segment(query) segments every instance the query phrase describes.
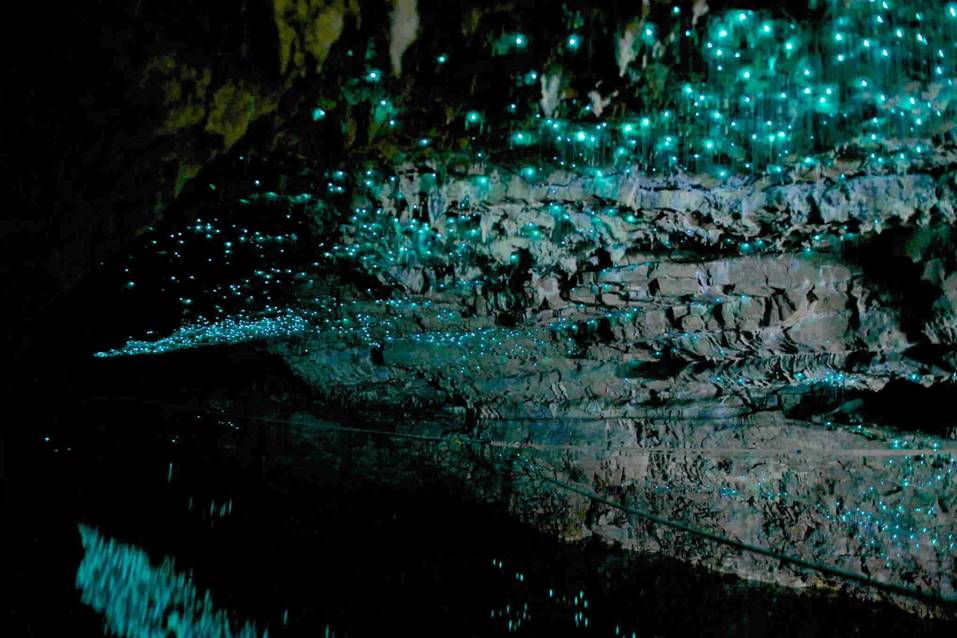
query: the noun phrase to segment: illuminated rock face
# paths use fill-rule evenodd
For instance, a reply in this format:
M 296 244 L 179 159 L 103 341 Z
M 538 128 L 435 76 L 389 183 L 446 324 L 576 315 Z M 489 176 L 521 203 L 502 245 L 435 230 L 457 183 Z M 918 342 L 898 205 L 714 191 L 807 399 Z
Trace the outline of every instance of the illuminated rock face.
M 885 265 L 875 268 L 871 251 L 885 261 L 942 263 L 951 249 L 949 176 L 912 175 L 784 185 L 758 181 L 731 188 L 700 189 L 694 182 L 619 178 L 597 186 L 593 180 L 556 175 L 535 184 L 492 177 L 479 198 L 474 179 L 457 180 L 430 194 L 428 220 L 382 207 L 378 215 L 358 213 L 344 228 L 340 250 L 363 263 L 382 289 L 399 290 L 402 301 L 377 301 L 345 286 L 335 310 L 293 340 L 271 346 L 323 396 L 401 434 L 456 434 L 526 458 L 530 478 L 541 472 L 618 504 L 803 560 L 952 597 L 957 532 L 948 513 L 955 503 L 952 422 L 909 422 L 907 434 L 873 423 L 859 403 L 904 385 L 915 388 L 953 387 L 950 354 L 933 362 L 913 356 L 915 344 L 939 342 L 952 315 L 946 303 L 948 272 L 926 278 L 924 269 L 912 268 L 908 286 L 928 286 L 922 311 L 905 307 L 906 291 L 887 287 Z M 822 577 L 804 567 L 775 568 L 768 559 L 648 522 L 626 511 L 541 481 L 517 477 L 509 497 L 515 514 L 571 540 L 596 535 L 630 549 L 663 553 L 745 576 L 798 587 Z M 503 495 L 464 477 L 472 471 L 466 459 L 452 475 L 493 500 Z M 896 228 L 893 250 L 873 247 L 888 227 Z M 459 204 L 480 199 L 479 214 Z M 395 186 L 415 193 L 415 180 Z M 681 220 L 709 220 L 690 227 Z
M 823 3 L 812 23 L 795 23 L 771 12 L 732 11 L 709 17 L 655 5 L 654 14 L 617 23 L 599 12 L 594 33 L 585 33 L 579 12 L 566 11 L 560 40 L 543 42 L 536 30 L 517 31 L 497 10 L 461 10 L 452 40 L 423 9 L 401 1 L 390 8 L 401 42 L 363 41 L 359 26 L 335 52 L 332 79 L 301 91 L 257 165 L 242 157 L 210 176 L 188 225 L 148 232 L 143 244 L 173 270 L 153 288 L 181 304 L 183 324 L 166 337 L 118 343 L 100 355 L 152 354 L 207 345 L 262 341 L 316 391 L 316 410 L 296 417 L 309 448 L 308 430 L 330 411 L 349 423 L 411 438 L 384 451 L 370 443 L 367 465 L 398 481 L 438 469 L 482 498 L 506 501 L 516 516 L 566 539 L 600 536 L 629 550 L 657 552 L 760 580 L 796 586 L 852 576 L 953 599 L 957 530 L 953 416 L 931 412 L 953 388 L 957 371 L 957 262 L 954 258 L 953 36 L 957 35 L 957 9 Z M 283 66 L 300 63 L 307 38 L 282 30 Z M 192 251 L 228 274 L 221 282 L 183 265 Z M 320 9 L 278 2 L 289 25 Z M 122 278 L 128 290 L 144 289 L 132 260 Z M 785 567 L 752 551 L 757 547 L 793 560 Z M 415 447 L 422 439 L 443 449 L 433 454 Z M 875 597 L 880 588 L 862 585 L 856 594 Z M 314 451 L 320 459 L 339 452 L 331 446 Z M 668 68 L 669 55 L 690 69 Z M 897 403 L 917 400 L 910 415 Z
M 617 178 L 598 186 L 594 180 L 557 175 L 532 185 L 517 178 L 476 188 L 473 179 L 458 180 L 429 194 L 428 211 L 397 211 L 388 197 L 375 209 L 356 209 L 330 254 L 356 260 L 381 288 L 397 293 L 392 300 L 363 299 L 363 291 L 348 292 L 334 311 L 311 339 L 310 357 L 322 352 L 356 353 L 356 378 L 382 381 L 416 366 L 440 376 L 428 394 L 444 401 L 459 392 L 480 410 L 510 416 L 670 403 L 681 414 L 684 403 L 716 402 L 726 415 L 781 404 L 781 393 L 814 385 L 877 391 L 893 380 L 927 386 L 953 381 L 947 355 L 935 363 L 908 354 L 919 343 L 946 345 L 953 316 L 948 293 L 952 208 L 948 176 L 913 174 L 902 177 L 865 176 L 829 184 L 817 182 L 780 186 L 761 182 L 707 190 L 660 180 Z M 320 386 L 335 385 L 342 366 L 302 370 Z M 923 307 L 908 307 L 911 292 L 892 285 L 920 288 Z M 568 383 L 567 375 L 598 382 Z M 570 387 L 542 391 L 556 383 Z M 551 375 L 533 382 L 528 375 Z

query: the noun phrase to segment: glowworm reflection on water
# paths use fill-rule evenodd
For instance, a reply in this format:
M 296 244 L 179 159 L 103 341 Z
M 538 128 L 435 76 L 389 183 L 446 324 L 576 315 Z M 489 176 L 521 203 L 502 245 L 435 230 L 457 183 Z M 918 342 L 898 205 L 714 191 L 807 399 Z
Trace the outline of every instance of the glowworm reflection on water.
M 103 615 L 105 633 L 130 638 L 157 638 L 171 636 L 201 636 L 221 638 L 268 638 L 268 629 L 260 633 L 252 622 L 231 621 L 228 612 L 215 608 L 210 592 L 200 593 L 189 575 L 177 571 L 171 559 L 167 558 L 158 566 L 153 566 L 144 550 L 103 536 L 94 528 L 80 524 L 79 529 L 85 554 L 77 570 L 76 585 L 81 592 L 81 601 Z

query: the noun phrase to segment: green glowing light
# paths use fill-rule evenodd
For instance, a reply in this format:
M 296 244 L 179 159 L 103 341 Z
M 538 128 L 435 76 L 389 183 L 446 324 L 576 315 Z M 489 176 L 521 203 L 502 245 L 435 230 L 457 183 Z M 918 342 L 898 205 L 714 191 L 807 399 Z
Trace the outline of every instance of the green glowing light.
M 189 574 L 175 570 L 171 559 L 167 559 L 157 566 L 152 565 L 146 552 L 132 545 L 127 545 L 103 536 L 97 530 L 81 524 L 79 529 L 84 555 L 78 567 L 75 580 L 83 602 L 104 616 L 106 633 L 127 638 L 173 635 L 234 636 L 238 638 L 256 638 L 267 635 L 269 631 L 260 633 L 251 622 L 239 624 L 228 611 L 215 608 L 210 594 L 199 589 Z M 211 505 L 211 511 L 215 516 L 226 511 Z
M 530 131 L 516 131 L 511 137 L 511 142 L 517 146 L 529 146 L 535 142 L 535 137 Z
M 311 115 L 313 121 L 318 121 L 324 119 L 326 115 L 326 111 L 321 107 L 317 107 L 313 109 Z
M 129 340 L 122 348 L 96 353 L 94 357 L 103 358 L 159 354 L 211 345 L 234 344 L 292 336 L 300 334 L 309 329 L 311 325 L 307 319 L 295 313 L 286 313 L 273 317 L 267 317 L 256 319 L 229 319 L 215 323 L 200 323 L 183 326 L 167 337 L 154 341 Z

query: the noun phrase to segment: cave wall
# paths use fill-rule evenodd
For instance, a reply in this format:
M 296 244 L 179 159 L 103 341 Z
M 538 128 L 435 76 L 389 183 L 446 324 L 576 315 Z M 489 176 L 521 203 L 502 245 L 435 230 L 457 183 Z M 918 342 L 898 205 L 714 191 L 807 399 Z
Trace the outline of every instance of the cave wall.
M 314 393 L 315 407 L 294 416 L 308 428 L 315 420 L 508 452 L 448 465 L 445 455 L 370 446 L 364 469 L 414 484 L 417 472 L 443 471 L 483 498 L 506 502 L 515 516 L 570 541 L 596 536 L 630 550 L 668 554 L 718 570 L 795 587 L 836 584 L 649 523 L 630 508 L 808 561 L 940 596 L 953 597 L 954 418 L 948 409 L 956 377 L 957 262 L 954 258 L 954 88 L 936 76 L 957 72 L 922 49 L 957 34 L 949 17 L 900 7 L 894 57 L 862 43 L 847 68 L 822 64 L 845 53 L 843 24 L 857 24 L 862 39 L 876 28 L 863 7 L 842 23 L 842 3 L 793 3 L 731 10 L 719 3 L 610 3 L 600 11 L 576 1 L 543 13 L 535 2 L 276 2 L 213 10 L 194 3 L 146 3 L 55 17 L 87 26 L 75 30 L 82 55 L 51 56 L 47 64 L 66 84 L 46 83 L 18 104 L 48 109 L 25 120 L 24 145 L 48 139 L 17 179 L 22 210 L 9 220 L 9 254 L 38 272 L 7 289 L 10 298 L 48 300 L 112 255 L 115 261 L 98 273 L 107 302 L 88 310 L 91 322 L 119 326 L 93 352 L 103 359 L 254 342 L 281 358 Z M 713 44 L 728 36 L 756 64 L 726 69 Z M 89 87 L 80 72 L 91 67 L 110 71 Z M 882 56 L 895 62 L 864 79 Z M 817 57 L 784 53 L 805 44 Z M 340 451 L 332 445 L 315 452 L 323 459 Z M 880 590 L 862 587 L 854 595 L 876 597 Z M 69 87 L 80 100 L 57 99 Z

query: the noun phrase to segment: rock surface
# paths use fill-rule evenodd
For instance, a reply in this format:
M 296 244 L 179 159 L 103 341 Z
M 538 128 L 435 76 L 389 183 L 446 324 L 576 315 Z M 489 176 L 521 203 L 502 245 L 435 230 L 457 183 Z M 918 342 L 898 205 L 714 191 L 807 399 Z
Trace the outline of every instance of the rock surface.
M 306 297 L 324 318 L 298 338 L 272 346 L 320 395 L 387 429 L 409 434 L 455 435 L 524 456 L 533 469 L 620 506 L 616 507 L 537 480 L 514 479 L 507 497 L 516 514 L 572 540 L 596 535 L 629 549 L 663 553 L 738 574 L 798 587 L 819 581 L 820 575 L 801 567 L 770 568 L 768 560 L 651 523 L 626 511 L 628 507 L 792 557 L 953 598 L 957 537 L 950 512 L 957 503 L 952 416 L 916 412 L 921 421 L 891 424 L 867 420 L 858 405 L 901 383 L 920 388 L 953 388 L 952 355 L 917 356 L 922 347 L 954 345 L 943 326 L 952 320 L 949 295 L 952 206 L 949 175 L 911 174 L 781 186 L 763 180 L 724 190 L 620 176 L 597 195 L 590 180 L 554 174 L 540 184 L 494 175 L 481 198 L 468 177 L 429 192 L 428 213 L 390 209 L 391 201 L 416 201 L 417 177 L 402 180 L 378 205 L 377 226 L 360 216 L 344 227 L 341 248 L 360 246 L 380 287 L 401 291 L 402 302 L 377 300 L 342 281 L 336 298 Z M 908 308 L 905 289 L 888 287 L 886 265 L 875 267 L 870 252 L 896 245 L 880 259 L 929 262 L 944 270 L 928 278 L 920 267 L 908 269 L 912 287 L 928 286 L 921 309 Z M 383 231 L 383 218 L 428 229 L 431 244 L 419 234 Z M 460 226 L 477 216 L 461 202 L 482 199 L 474 235 Z M 469 462 L 455 474 L 480 494 L 490 486 L 468 478 Z M 454 241 L 469 246 L 468 252 L 449 250 Z M 690 229 L 679 220 L 709 220 Z

